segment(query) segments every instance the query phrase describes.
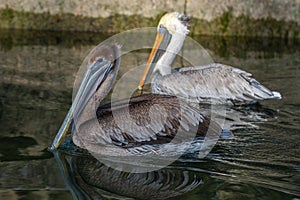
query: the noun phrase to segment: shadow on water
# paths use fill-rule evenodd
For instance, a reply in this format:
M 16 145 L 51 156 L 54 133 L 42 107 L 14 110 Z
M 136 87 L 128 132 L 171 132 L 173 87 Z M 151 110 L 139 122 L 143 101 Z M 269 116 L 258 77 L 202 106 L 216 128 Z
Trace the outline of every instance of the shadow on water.
M 64 178 L 69 180 L 69 184 L 74 184 L 74 188 L 87 197 L 96 197 L 100 199 L 114 199 L 133 198 L 148 199 L 152 198 L 193 199 L 291 199 L 300 195 L 300 152 L 299 148 L 300 96 L 299 89 L 300 61 L 299 40 L 282 40 L 274 38 L 246 38 L 194 36 L 211 54 L 216 61 L 238 67 L 250 72 L 261 82 L 271 88 L 282 93 L 283 97 L 282 101 L 266 101 L 257 106 L 240 108 L 227 108 L 226 127 L 233 132 L 234 138 L 220 139 L 209 155 L 201 160 L 188 156 L 183 157 L 168 167 L 149 173 L 133 173 L 117 171 L 89 156 L 75 155 L 60 153 L 58 157 L 63 164 L 63 168 L 59 166 L 53 156 L 45 150 L 51 142 L 59 127 L 71 103 L 72 88 L 78 68 L 88 51 L 109 36 L 96 33 L 22 31 L 0 30 L 0 64 L 1 68 L 0 91 L 0 171 L 0 199 L 27 198 L 72 199 L 72 195 L 64 183 Z M 122 59 L 120 75 L 133 67 L 145 63 L 148 51 L 134 52 Z M 66 177 L 61 176 L 62 169 Z

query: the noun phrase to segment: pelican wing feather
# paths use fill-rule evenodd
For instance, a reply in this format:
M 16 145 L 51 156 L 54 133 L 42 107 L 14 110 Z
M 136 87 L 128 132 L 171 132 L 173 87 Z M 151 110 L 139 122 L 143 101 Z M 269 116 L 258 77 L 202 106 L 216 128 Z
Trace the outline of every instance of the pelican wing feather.
M 213 63 L 208 65 L 193 67 L 186 67 L 182 68 L 177 72 L 163 76 L 158 73 L 153 75 L 152 84 L 152 89 L 153 93 L 174 95 L 189 99 L 198 102 L 206 102 L 204 101 L 224 103 L 229 100 L 236 102 L 250 102 L 264 99 L 281 98 L 280 94 L 269 90 L 252 77 L 252 74 L 236 68 L 218 63 Z
M 190 139 L 199 136 L 205 136 L 211 121 L 202 115 L 197 108 L 191 106 L 174 96 L 153 94 L 146 94 L 148 95 L 137 96 L 130 99 L 107 104 L 100 107 L 97 109 L 98 131 L 94 131 L 95 127 L 91 128 L 91 126 L 95 126 L 95 122 L 91 121 L 84 122 L 80 127 L 79 131 L 83 129 L 88 131 L 91 130 L 86 138 L 82 135 L 81 139 L 83 139 L 90 143 L 99 144 L 112 144 L 124 147 L 128 147 L 137 146 L 145 144 L 157 144 L 168 143 L 175 137 L 181 141 L 187 138 Z M 213 129 L 218 135 L 221 129 L 217 123 L 211 123 L 216 127 Z M 198 129 L 198 133 L 191 131 L 194 127 L 197 132 Z M 179 129 L 183 131 L 181 135 L 179 134 Z

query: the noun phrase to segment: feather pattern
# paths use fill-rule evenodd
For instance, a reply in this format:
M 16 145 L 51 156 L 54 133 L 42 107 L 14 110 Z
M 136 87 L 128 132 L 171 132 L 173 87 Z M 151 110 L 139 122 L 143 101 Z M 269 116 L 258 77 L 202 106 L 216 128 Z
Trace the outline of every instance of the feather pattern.
M 163 76 L 158 72 L 154 73 L 151 84 L 153 93 L 173 95 L 191 100 L 195 102 L 225 103 L 229 101 L 238 102 L 254 102 L 258 100 L 269 99 L 280 99 L 281 95 L 277 92 L 272 92 L 253 78 L 251 74 L 242 70 L 229 66 L 217 63 L 214 63 L 203 66 L 181 68 L 176 72 Z
M 94 129 L 95 121 L 91 120 L 85 122 L 79 126 L 79 130 L 87 130 L 85 136 L 81 135 L 80 140 L 76 136 L 72 138 L 76 145 L 81 146 L 82 141 L 94 144 L 109 144 L 125 148 L 138 147 L 142 147 L 145 149 L 153 148 L 153 145 L 157 145 L 169 143 L 176 136 L 177 141 L 184 141 L 187 139 L 201 137 L 205 136 L 209 126 L 214 126 L 213 131 L 217 136 L 221 132 L 221 128 L 218 124 L 203 116 L 198 109 L 195 108 L 182 101 L 176 97 L 167 95 L 147 94 L 148 95 L 137 96 L 130 99 L 131 100 L 120 101 L 104 105 L 98 108 L 97 113 L 98 129 Z M 195 128 L 199 131 L 193 135 L 180 135 L 178 138 L 177 135 L 179 128 L 188 133 L 190 129 Z M 101 130 L 100 132 L 93 130 Z

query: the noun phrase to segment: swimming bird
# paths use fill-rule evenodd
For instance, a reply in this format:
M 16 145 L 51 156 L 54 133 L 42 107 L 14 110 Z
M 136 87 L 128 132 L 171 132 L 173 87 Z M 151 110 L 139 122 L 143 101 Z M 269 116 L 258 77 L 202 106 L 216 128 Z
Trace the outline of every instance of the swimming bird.
M 158 25 L 156 39 L 138 88 L 142 90 L 143 86 L 149 75 L 153 70 L 151 84 L 152 92 L 158 94 L 164 94 L 175 95 L 198 103 L 203 102 L 221 104 L 230 102 L 242 104 L 255 102 L 259 100 L 270 99 L 282 99 L 279 92 L 272 91 L 267 88 L 254 79 L 250 73 L 234 67 L 218 63 L 212 63 L 207 65 L 184 67 L 174 72 L 171 71 L 171 66 L 177 54 L 181 49 L 187 34 L 189 32 L 188 27 L 189 17 L 183 14 L 172 12 L 164 15 L 161 19 Z
M 143 155 L 147 154 L 166 155 L 181 153 L 185 148 L 180 149 L 181 144 L 188 141 L 188 146 L 198 145 L 194 138 L 204 137 L 208 134 L 219 136 L 221 129 L 217 123 L 202 115 L 199 110 L 183 102 L 175 96 L 155 94 L 150 94 L 133 97 L 128 100 L 121 100 L 98 107 L 101 102 L 111 89 L 117 75 L 120 65 L 120 46 L 113 44 L 100 44 L 89 54 L 86 64 L 87 70 L 71 107 L 49 150 L 54 150 L 58 148 L 62 142 L 67 132 L 72 121 L 73 121 L 72 132 L 72 139 L 75 145 L 101 155 L 113 156 Z M 195 129 L 194 133 L 190 130 Z

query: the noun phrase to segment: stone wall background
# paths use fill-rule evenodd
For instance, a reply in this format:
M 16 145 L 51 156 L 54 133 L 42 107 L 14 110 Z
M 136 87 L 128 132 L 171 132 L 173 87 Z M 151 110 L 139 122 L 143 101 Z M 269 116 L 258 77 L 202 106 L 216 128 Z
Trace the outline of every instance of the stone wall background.
M 132 28 L 150 26 L 155 26 L 158 20 L 163 13 L 172 11 L 185 12 L 193 18 L 191 25 L 193 33 L 197 34 L 263 36 L 290 37 L 299 37 L 300 23 L 300 0 L 193 0 L 150 0 L 146 1 L 134 0 L 129 1 L 115 0 L 95 0 L 91 1 L 85 0 L 0 0 L 0 28 L 35 29 L 60 30 L 94 31 L 105 32 L 117 32 Z

